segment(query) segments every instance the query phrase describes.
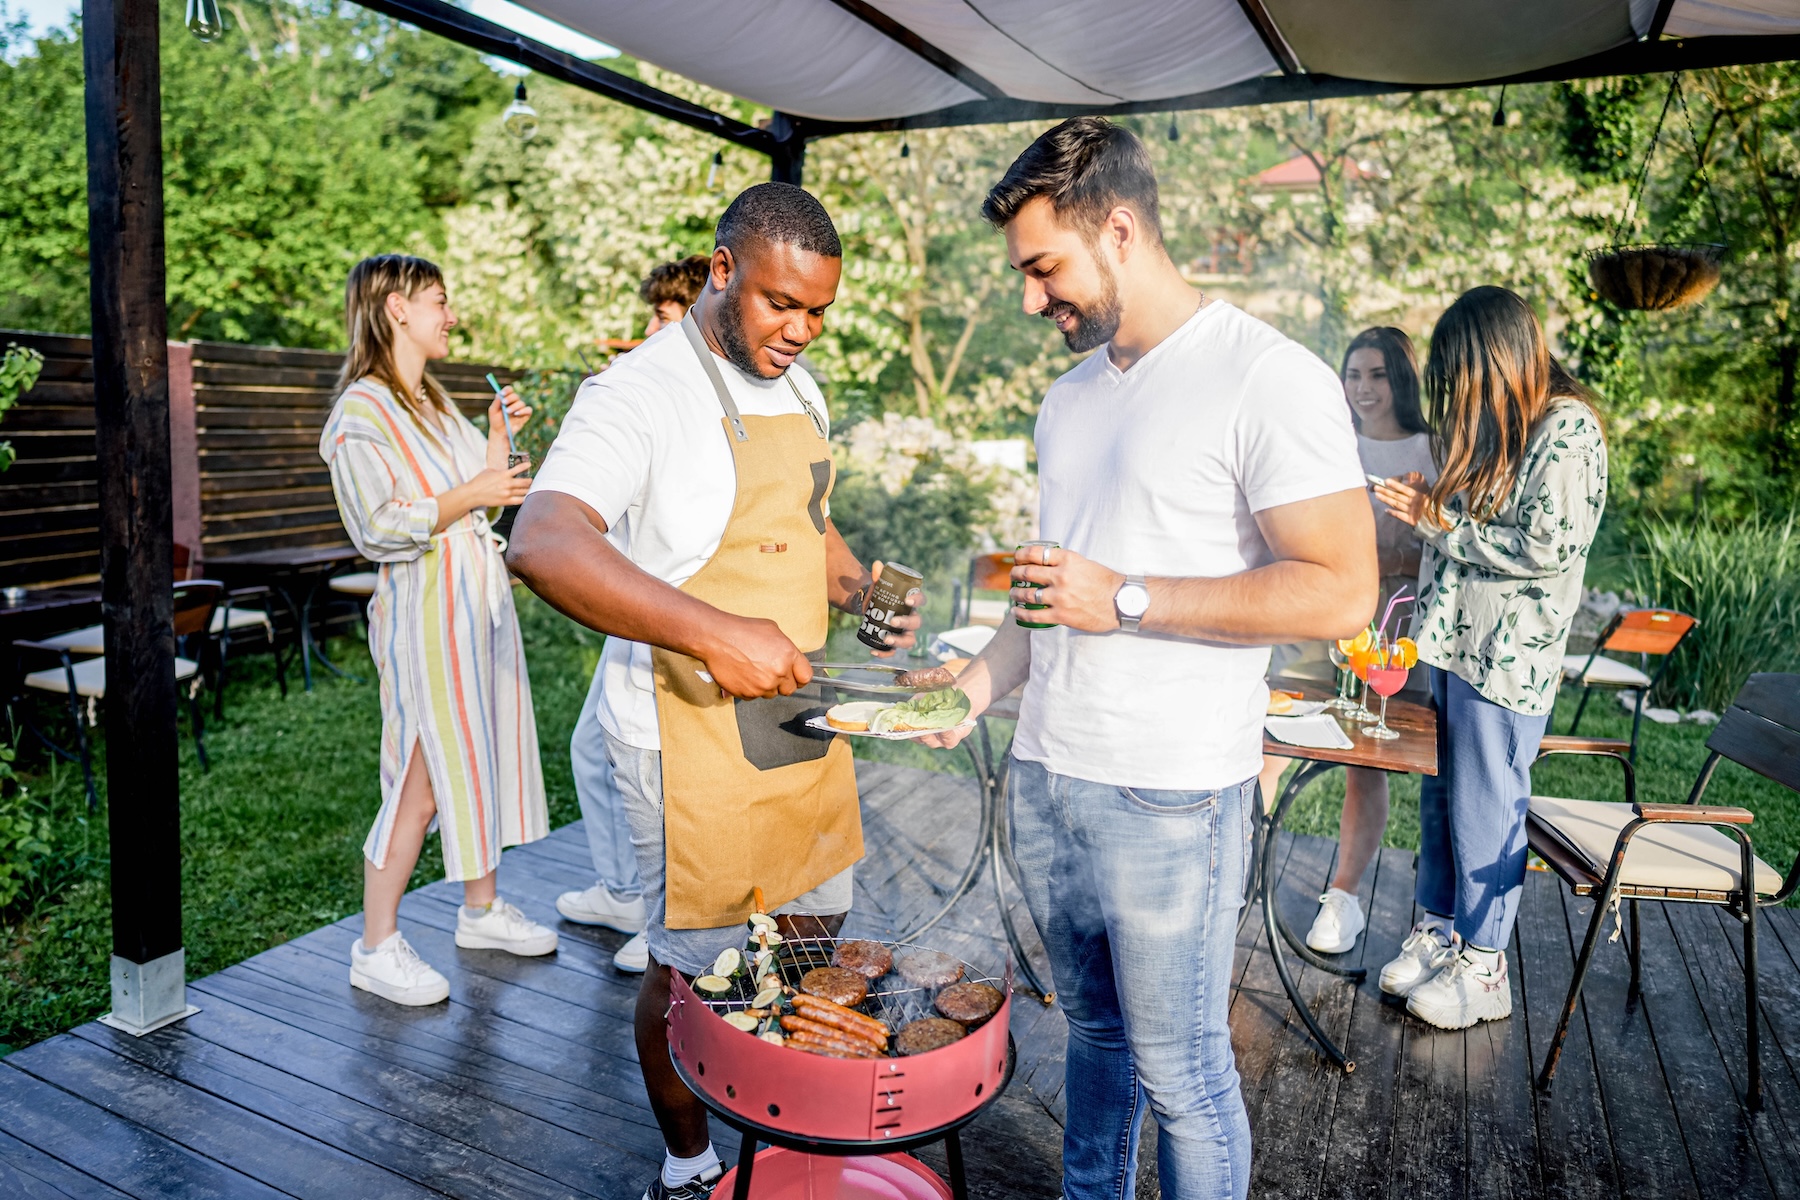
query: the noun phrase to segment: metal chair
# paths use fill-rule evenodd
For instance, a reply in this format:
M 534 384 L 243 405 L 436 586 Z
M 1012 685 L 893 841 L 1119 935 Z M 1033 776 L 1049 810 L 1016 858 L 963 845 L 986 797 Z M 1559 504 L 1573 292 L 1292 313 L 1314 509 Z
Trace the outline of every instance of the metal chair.
M 1592 739 L 1587 746 L 1552 749 L 1544 753 L 1581 753 L 1617 758 L 1625 767 L 1625 803 L 1614 803 L 1532 796 L 1527 824 L 1529 846 L 1577 895 L 1597 898 L 1563 1009 L 1537 1084 L 1544 1091 L 1550 1087 L 1587 971 L 1609 913 L 1623 900 L 1629 900 L 1630 1004 L 1638 996 L 1641 973 L 1640 900 L 1714 904 L 1726 907 L 1743 925 L 1749 1108 L 1762 1106 L 1757 993 L 1757 907 L 1781 904 L 1800 886 L 1800 854 L 1785 877 L 1754 854 L 1748 828 L 1754 816 L 1747 808 L 1704 806 L 1700 802 L 1721 758 L 1737 763 L 1793 791 L 1800 792 L 1800 674 L 1751 675 L 1707 741 L 1709 753 L 1684 804 L 1648 804 L 1637 802 L 1632 764 L 1612 740 Z
M 103 642 L 91 652 L 87 629 L 41 641 L 15 640 L 15 649 L 30 654 L 55 656 L 59 665 L 24 674 L 23 689 L 63 697 L 76 733 L 77 748 L 73 752 L 55 742 L 38 726 L 26 719 L 26 727 L 57 756 L 82 764 L 89 810 L 97 808 L 97 794 L 87 729 L 98 722 L 97 705 L 106 695 L 106 665 Z M 223 585 L 213 580 L 182 581 L 174 584 L 173 623 L 178 650 L 195 637 L 207 638 L 224 591 Z M 185 684 L 196 751 L 203 771 L 211 769 L 204 739 L 204 725 L 198 697 L 204 678 L 199 661 L 178 654 L 174 661 L 176 684 Z M 77 655 L 94 654 L 77 661 Z
M 998 626 L 1004 623 L 1011 611 L 1011 602 L 1007 594 L 1012 587 L 1011 573 L 1015 560 L 1011 551 L 976 555 L 971 558 L 965 583 L 953 583 L 951 626 L 975 625 Z M 998 592 L 1003 594 L 998 598 L 975 596 L 977 592 Z
M 1677 647 L 1698 622 L 1694 617 L 1672 610 L 1651 608 L 1619 611 L 1599 634 L 1589 655 L 1565 655 L 1563 666 L 1564 680 L 1582 688 L 1581 698 L 1568 732 L 1570 736 L 1578 734 L 1580 721 L 1591 694 L 1596 687 L 1637 693 L 1630 741 L 1615 740 L 1634 764 L 1645 699 L 1664 673 Z M 1638 654 L 1639 665 L 1603 655 L 1602 651 Z M 1661 659 L 1653 675 L 1647 671 L 1648 657 L 1654 655 Z

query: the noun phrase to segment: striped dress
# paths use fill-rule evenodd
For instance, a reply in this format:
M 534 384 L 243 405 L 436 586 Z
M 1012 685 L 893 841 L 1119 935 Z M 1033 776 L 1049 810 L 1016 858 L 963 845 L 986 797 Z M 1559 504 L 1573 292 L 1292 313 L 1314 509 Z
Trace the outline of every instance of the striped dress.
M 368 611 L 370 649 L 379 673 L 382 716 L 381 809 L 364 847 L 366 858 L 384 868 L 402 787 L 415 746 L 423 753 L 434 795 L 447 879 L 469 881 L 494 871 L 502 848 L 545 837 L 548 819 L 525 657 L 499 536 L 490 530 L 490 511 L 474 510 L 437 534 L 437 494 L 467 481 L 485 467 L 486 437 L 458 413 L 435 438 L 426 434 L 385 386 L 367 377 L 350 385 L 337 400 L 324 429 L 319 450 L 328 465 L 343 524 L 362 556 L 379 565 L 379 581 Z

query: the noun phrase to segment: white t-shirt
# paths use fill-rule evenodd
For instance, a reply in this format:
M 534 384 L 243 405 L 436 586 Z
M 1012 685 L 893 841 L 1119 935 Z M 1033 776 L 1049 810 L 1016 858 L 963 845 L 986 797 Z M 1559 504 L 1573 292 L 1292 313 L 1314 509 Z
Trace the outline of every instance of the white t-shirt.
M 674 587 L 684 584 L 717 552 L 736 496 L 735 468 L 717 395 L 683 330 L 678 325 L 666 327 L 582 385 L 530 490 L 562 492 L 583 501 L 607 522 L 609 540 L 639 568 Z M 661 749 L 650 646 L 608 637 L 599 667 L 602 681 L 597 717 L 608 732 L 623 742 L 644 749 Z M 803 412 L 788 378 L 823 421 L 829 418 L 818 386 L 803 369 L 769 381 L 746 373 L 715 355 L 721 374 L 739 410 L 746 415 L 783 415 Z
M 1041 536 L 1123 573 L 1169 577 L 1225 577 L 1274 560 L 1252 514 L 1264 509 L 1365 486 L 1350 415 L 1336 374 L 1308 350 L 1229 304 L 1214 300 L 1124 373 L 1103 349 L 1052 385 L 1036 423 Z M 1116 786 L 1199 791 L 1238 783 L 1259 773 L 1269 650 L 1145 633 L 1085 633 L 1058 628 L 1032 632 L 1032 663 L 1013 752 L 1061 774 Z

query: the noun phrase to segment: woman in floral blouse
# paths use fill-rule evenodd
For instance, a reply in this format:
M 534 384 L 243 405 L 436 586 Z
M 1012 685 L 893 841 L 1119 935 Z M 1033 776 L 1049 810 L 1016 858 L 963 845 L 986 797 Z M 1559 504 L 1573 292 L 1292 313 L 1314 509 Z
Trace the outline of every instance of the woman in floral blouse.
M 1433 331 L 1425 378 L 1439 479 L 1428 487 L 1417 474 L 1375 489 L 1377 497 L 1424 542 L 1415 635 L 1438 711 L 1438 775 L 1423 780 L 1416 899 L 1425 914 L 1379 979 L 1384 991 L 1408 997 L 1408 1011 L 1444 1029 L 1511 1015 L 1511 995 L 1503 949 L 1510 938 L 1524 877 L 1530 773 L 1554 700 L 1568 631 L 1581 601 L 1585 564 L 1602 515 L 1607 487 L 1607 448 L 1588 394 L 1551 358 L 1537 317 L 1523 300 L 1505 289 L 1482 286 L 1460 297 Z

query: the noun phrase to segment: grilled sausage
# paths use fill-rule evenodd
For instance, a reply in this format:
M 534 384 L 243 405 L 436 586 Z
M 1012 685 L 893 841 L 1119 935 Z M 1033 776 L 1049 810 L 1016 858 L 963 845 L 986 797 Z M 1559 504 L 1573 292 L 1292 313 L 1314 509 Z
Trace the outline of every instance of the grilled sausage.
M 865 1044 L 872 1052 L 886 1052 L 885 1039 L 878 1043 L 870 1036 L 860 1033 L 852 1032 L 798 1015 L 788 1015 L 781 1018 L 781 1026 L 787 1033 L 803 1032 L 829 1039 L 842 1040 Z
M 860 1032 L 869 1037 L 885 1041 L 889 1033 L 887 1026 L 882 1022 L 864 1014 L 856 1012 L 817 997 L 801 993 L 792 997 L 792 1004 L 797 1014 L 850 1031 Z
M 805 1032 L 786 1033 L 786 1046 L 835 1057 L 854 1058 L 878 1058 L 881 1054 L 864 1042 L 830 1038 Z

